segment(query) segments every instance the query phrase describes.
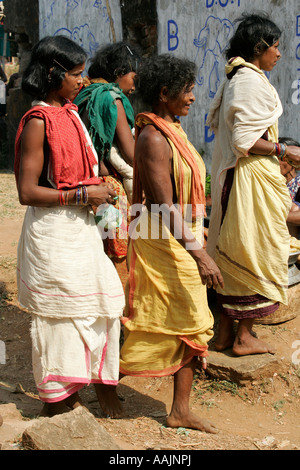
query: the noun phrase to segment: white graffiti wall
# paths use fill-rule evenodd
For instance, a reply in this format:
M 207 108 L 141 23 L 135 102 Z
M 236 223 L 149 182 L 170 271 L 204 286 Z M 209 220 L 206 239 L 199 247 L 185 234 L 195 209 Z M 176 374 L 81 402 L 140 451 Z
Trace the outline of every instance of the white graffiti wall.
M 122 40 L 122 30 L 120 4 L 119 0 L 39 0 L 39 34 L 40 38 L 61 34 L 66 36 L 80 44 L 87 52 L 90 58 L 94 54 L 95 50 L 101 45 Z
M 214 134 L 206 127 L 206 117 L 213 98 L 224 77 L 224 53 L 234 29 L 234 22 L 243 12 L 266 11 L 282 30 L 281 45 L 282 59 L 279 64 L 269 75 L 269 79 L 278 91 L 284 107 L 284 113 L 279 122 L 280 134 L 292 137 L 300 141 L 299 112 L 300 106 L 300 0 L 156 0 L 158 17 L 158 53 L 168 52 L 195 61 L 197 66 L 197 78 L 195 90 L 196 102 L 192 108 L 188 117 L 183 119 L 182 123 L 192 142 L 203 155 L 209 171 L 214 138 Z M 92 56 L 94 52 L 101 44 L 122 40 L 121 3 L 135 0 L 40 0 L 39 25 L 41 38 L 47 35 L 64 34 L 76 41 Z M 143 2 L 139 2 L 140 9 Z
M 268 75 L 271 82 L 276 88 L 283 103 L 284 113 L 279 122 L 280 134 L 292 137 L 300 141 L 299 115 L 300 111 L 300 2 L 295 0 L 157 0 L 159 24 L 159 53 L 169 53 L 195 61 L 197 65 L 197 77 L 195 90 L 196 102 L 192 108 L 188 117 L 182 119 L 182 124 L 196 148 L 202 152 L 209 171 L 214 138 L 214 134 L 206 127 L 206 117 L 213 98 L 224 77 L 224 70 L 225 60 L 223 55 L 235 27 L 233 22 L 244 12 L 256 12 L 261 11 L 268 12 L 272 20 L 277 23 L 282 31 L 282 36 L 280 41 L 282 58 L 277 67 Z

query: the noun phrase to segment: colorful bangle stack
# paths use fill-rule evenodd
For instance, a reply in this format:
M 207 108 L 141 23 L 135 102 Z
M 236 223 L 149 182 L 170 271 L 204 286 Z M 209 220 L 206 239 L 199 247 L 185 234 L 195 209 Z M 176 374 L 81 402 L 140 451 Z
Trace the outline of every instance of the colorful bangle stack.
M 285 161 L 285 159 L 287 147 L 285 144 L 279 143 L 275 143 L 276 153 L 277 156 L 281 161 Z
M 87 205 L 88 203 L 88 194 L 87 187 L 85 186 L 81 186 L 75 189 L 75 204 L 78 205 Z M 67 190 L 68 191 L 59 190 L 59 196 L 60 206 L 65 206 L 69 205 L 69 191 Z
M 59 190 L 59 195 L 60 205 L 63 206 L 68 205 L 69 201 L 69 191 L 67 191 Z
M 269 156 L 273 155 L 276 150 L 276 145 L 277 144 L 273 143 L 273 147 L 271 151 L 266 155 Z
M 65 205 L 65 201 L 64 192 L 61 190 L 59 190 L 59 196 L 60 206 L 61 206 Z
M 81 198 L 81 187 L 78 187 L 75 192 L 75 204 L 78 205 L 80 204 Z
M 84 186 L 82 188 L 82 195 L 83 203 L 85 206 L 88 202 L 88 195 L 87 188 L 88 187 Z
M 88 192 L 86 186 L 81 186 L 77 188 L 75 194 L 75 201 L 76 205 L 81 205 L 79 204 L 87 205 L 88 203 Z

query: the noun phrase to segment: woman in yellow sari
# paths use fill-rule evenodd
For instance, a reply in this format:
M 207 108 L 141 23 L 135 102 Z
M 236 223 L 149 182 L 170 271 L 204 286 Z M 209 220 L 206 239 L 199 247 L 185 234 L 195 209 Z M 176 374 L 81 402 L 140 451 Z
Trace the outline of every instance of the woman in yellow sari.
M 215 433 L 215 426 L 192 414 L 189 408 L 189 398 L 197 357 L 205 358 L 207 354 L 207 343 L 212 336 L 213 318 L 208 306 L 206 287 L 222 285 L 222 277 L 215 263 L 207 254 L 203 246 L 203 219 L 205 199 L 203 185 L 205 178 L 205 166 L 201 157 L 188 140 L 176 116 L 186 116 L 195 99 L 193 92 L 195 80 L 195 64 L 169 55 L 163 55 L 146 60 L 139 72 L 137 81 L 145 102 L 152 105 L 153 113 L 140 113 L 136 119 L 136 143 L 134 175 L 133 208 L 142 214 L 130 225 L 130 238 L 129 256 L 130 268 L 127 295 L 127 307 L 123 321 L 125 329 L 125 340 L 121 351 L 120 370 L 122 374 L 142 377 L 164 376 L 174 374 L 174 397 L 171 411 L 167 419 L 167 425 L 173 427 L 187 427 Z M 145 195 L 145 207 L 140 203 Z
M 263 71 L 270 72 L 280 59 L 279 40 L 281 33 L 277 26 L 265 16 L 245 15 L 240 23 L 227 51 L 226 79 L 218 91 L 208 117 L 208 123 L 215 132 L 216 136 L 212 166 L 212 208 L 207 249 L 209 254 L 214 257 L 223 275 L 225 287 L 218 295 L 221 312 L 219 335 L 215 344 L 218 351 L 231 347 L 237 356 L 261 353 L 274 353 L 273 347 L 263 342 L 254 335 L 252 329 L 255 319 L 271 314 L 278 308 L 280 303 L 287 304 L 288 272 L 288 261 L 290 242 L 286 221 L 291 205 L 291 199 L 280 171 L 279 159 L 288 159 L 299 164 L 300 156 L 299 147 L 288 146 L 278 143 L 278 119 L 282 113 L 282 106 L 278 95 Z M 235 319 L 239 322 L 236 336 L 232 333 Z

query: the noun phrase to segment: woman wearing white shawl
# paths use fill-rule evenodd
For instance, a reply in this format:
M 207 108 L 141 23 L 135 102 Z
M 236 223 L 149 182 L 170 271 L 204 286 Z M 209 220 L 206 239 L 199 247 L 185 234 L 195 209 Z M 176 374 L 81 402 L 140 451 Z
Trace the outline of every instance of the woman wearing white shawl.
M 218 298 L 221 309 L 219 334 L 215 346 L 220 351 L 232 346 L 235 355 L 243 355 L 268 352 L 274 353 L 271 347 L 254 336 L 251 328 L 256 318 L 268 315 L 276 310 L 280 303 L 287 304 L 289 239 L 286 220 L 291 204 L 291 200 L 281 173 L 278 159 L 287 157 L 298 163 L 300 159 L 299 148 L 278 145 L 278 119 L 282 113 L 282 106 L 276 90 L 270 83 L 263 71 L 271 71 L 280 58 L 279 45 L 280 29 L 265 16 L 247 15 L 242 18 L 227 52 L 226 79 L 216 96 L 208 117 L 208 123 L 214 131 L 216 136 L 212 166 L 212 210 L 207 249 L 209 254 L 214 257 L 223 275 L 225 286 L 223 290 L 218 289 Z M 235 338 L 233 332 L 233 320 L 238 320 L 238 328 Z

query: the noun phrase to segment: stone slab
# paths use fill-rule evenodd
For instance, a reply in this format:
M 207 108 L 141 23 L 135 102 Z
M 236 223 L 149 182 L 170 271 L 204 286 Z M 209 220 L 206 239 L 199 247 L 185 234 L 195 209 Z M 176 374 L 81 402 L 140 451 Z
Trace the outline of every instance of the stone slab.
M 13 403 L 7 403 L 9 404 L 0 405 L 0 450 L 7 450 L 11 449 L 14 442 L 20 437 L 27 427 L 32 425 L 36 420 L 24 420 L 20 412 Z
M 240 385 L 244 385 L 251 381 L 270 378 L 280 369 L 280 363 L 276 356 L 269 354 L 260 354 L 238 357 L 233 354 L 231 348 L 222 352 L 210 351 L 209 356 L 207 359 L 207 374 L 211 377 L 220 380 L 227 380 L 236 383 Z
M 41 418 L 32 426 L 26 429 L 22 436 L 22 445 L 27 450 L 121 450 L 119 446 L 104 428 L 88 410 L 84 407 L 79 407 L 74 410 L 60 415 L 57 415 L 52 418 Z

